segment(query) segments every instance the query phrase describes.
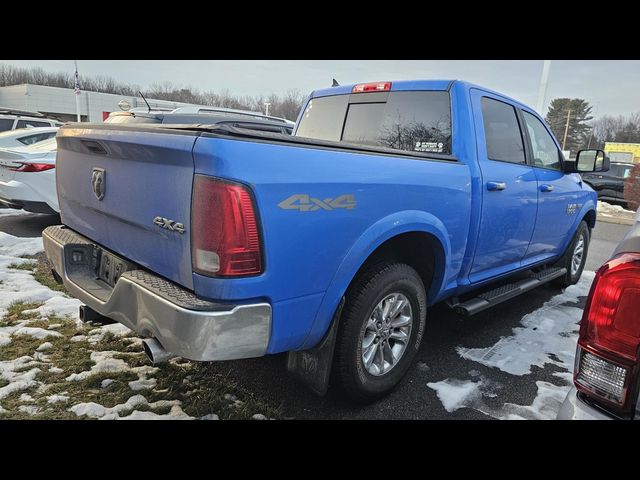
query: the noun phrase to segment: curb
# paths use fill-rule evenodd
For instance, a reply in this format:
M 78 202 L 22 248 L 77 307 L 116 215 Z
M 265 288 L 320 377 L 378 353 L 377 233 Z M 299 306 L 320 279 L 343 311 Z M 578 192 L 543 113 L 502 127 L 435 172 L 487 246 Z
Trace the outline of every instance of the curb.
M 601 221 L 607 223 L 619 224 L 623 225 L 627 225 L 629 226 L 634 225 L 635 221 L 634 218 L 629 218 L 613 216 L 597 213 L 597 221 Z

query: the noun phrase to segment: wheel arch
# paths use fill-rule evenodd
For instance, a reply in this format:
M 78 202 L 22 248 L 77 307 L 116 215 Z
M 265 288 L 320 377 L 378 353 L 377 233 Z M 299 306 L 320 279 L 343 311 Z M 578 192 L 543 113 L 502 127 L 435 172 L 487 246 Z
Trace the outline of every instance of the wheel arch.
M 433 215 L 422 211 L 405 211 L 389 215 L 369 227 L 358 239 L 342 260 L 327 290 L 302 348 L 310 348 L 319 342 L 329 327 L 337 307 L 353 281 L 362 270 L 385 256 L 407 262 L 417 270 L 426 285 L 428 304 L 443 288 L 446 273 L 447 261 L 451 254 L 451 247 L 447 230 L 443 223 Z M 411 258 L 424 247 L 428 253 L 424 258 Z

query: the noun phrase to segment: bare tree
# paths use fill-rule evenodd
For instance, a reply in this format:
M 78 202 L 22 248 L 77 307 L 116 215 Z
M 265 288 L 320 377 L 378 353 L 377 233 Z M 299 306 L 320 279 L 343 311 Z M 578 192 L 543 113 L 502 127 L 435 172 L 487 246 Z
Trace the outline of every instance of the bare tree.
M 301 108 L 304 97 L 298 90 L 290 90 L 281 96 L 274 94 L 267 97 L 261 96 L 235 96 L 227 88 L 219 92 L 209 91 L 200 91 L 192 87 L 177 85 L 167 81 L 161 81 L 153 84 L 143 92 L 146 97 L 154 99 L 213 106 L 218 107 L 264 112 L 264 102 L 270 102 L 270 115 L 295 120 Z M 5 64 L 0 64 L 0 86 L 7 86 L 27 83 L 65 88 L 73 88 L 73 75 L 64 73 L 49 73 L 40 68 L 21 68 Z M 80 82 L 82 90 L 130 96 L 135 96 L 141 88 L 137 85 L 121 83 L 111 77 L 103 76 L 80 76 Z
M 593 136 L 595 140 L 591 145 L 602 148 L 606 142 L 640 143 L 640 111 L 626 116 L 604 116 L 593 122 Z

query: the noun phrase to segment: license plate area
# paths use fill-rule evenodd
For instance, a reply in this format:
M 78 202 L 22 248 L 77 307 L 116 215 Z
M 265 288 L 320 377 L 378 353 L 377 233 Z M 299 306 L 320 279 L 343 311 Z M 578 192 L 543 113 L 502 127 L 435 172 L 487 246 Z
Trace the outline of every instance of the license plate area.
M 121 274 L 129 270 L 133 270 L 132 264 L 121 259 L 115 255 L 104 250 L 100 250 L 99 261 L 97 272 L 98 279 L 101 280 L 114 287 Z
M 139 269 L 140 267 L 94 244 L 67 244 L 64 250 L 66 271 L 70 279 L 79 285 L 86 287 L 94 286 L 91 290 L 96 288 L 96 283 L 104 285 L 106 283 L 109 287 L 113 288 L 122 274 L 128 271 Z
M 13 171 L 9 170 L 9 168 L 5 166 L 1 165 L 0 166 L 0 180 L 4 181 L 8 181 L 13 179 L 14 173 Z

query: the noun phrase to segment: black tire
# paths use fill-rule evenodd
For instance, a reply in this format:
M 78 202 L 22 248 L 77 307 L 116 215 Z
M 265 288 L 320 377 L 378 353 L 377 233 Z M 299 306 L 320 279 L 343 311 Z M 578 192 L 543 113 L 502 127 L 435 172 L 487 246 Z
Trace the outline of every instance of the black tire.
M 336 345 L 335 371 L 337 379 L 350 399 L 360 403 L 369 403 L 386 395 L 399 383 L 411 365 L 422 341 L 426 320 L 426 297 L 424 285 L 418 273 L 408 265 L 400 263 L 379 263 L 361 274 L 347 292 L 345 305 L 341 316 Z M 368 321 L 377 305 L 389 295 L 397 292 L 405 296 L 411 307 L 412 324 L 408 342 L 399 359 L 389 371 L 376 376 L 369 373 L 363 362 L 362 355 L 362 338 Z
M 555 266 L 559 267 L 563 267 L 567 269 L 567 273 L 563 276 L 556 279 L 552 282 L 558 287 L 565 288 L 578 282 L 584 269 L 588 252 L 590 237 L 590 231 L 586 222 L 582 221 L 567 249 Z M 579 268 L 572 274 L 572 263 L 574 251 L 578 242 L 582 236 L 584 240 L 584 250 Z

